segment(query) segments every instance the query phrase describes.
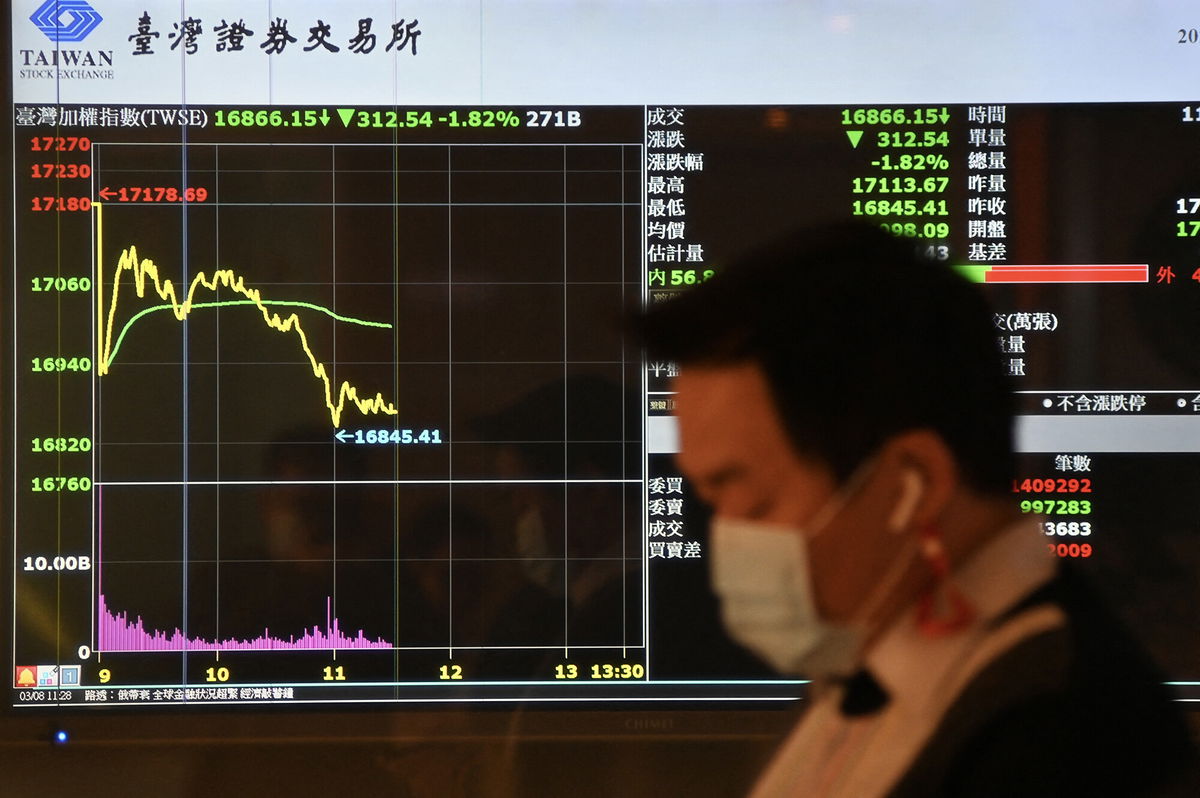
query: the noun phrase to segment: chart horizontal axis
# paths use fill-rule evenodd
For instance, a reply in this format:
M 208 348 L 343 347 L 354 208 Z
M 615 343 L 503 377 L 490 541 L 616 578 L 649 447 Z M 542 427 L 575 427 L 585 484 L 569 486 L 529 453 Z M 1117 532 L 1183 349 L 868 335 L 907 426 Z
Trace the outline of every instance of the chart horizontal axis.
M 438 485 L 569 484 L 641 484 L 643 479 L 374 479 L 356 480 L 212 480 L 136 481 L 102 481 L 93 483 L 99 487 L 151 487 L 192 486 L 264 486 L 287 485 Z

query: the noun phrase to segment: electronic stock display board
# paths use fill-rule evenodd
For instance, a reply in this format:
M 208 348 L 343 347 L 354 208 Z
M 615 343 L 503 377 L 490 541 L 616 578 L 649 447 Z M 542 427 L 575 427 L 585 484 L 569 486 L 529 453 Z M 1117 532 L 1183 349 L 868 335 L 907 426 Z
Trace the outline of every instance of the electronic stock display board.
M 1186 700 L 1200 683 L 1194 581 L 1200 438 L 1200 116 L 1198 18 L 1185 4 L 1153 4 L 1104 16 L 1080 3 L 987 10 L 930 1 L 867 11 L 852 3 L 593 3 L 15 0 L 8 23 L 10 179 L 5 316 L 6 544 L 12 679 L 5 703 L 26 711 L 65 705 L 98 709 L 344 703 L 673 702 L 767 706 L 796 699 L 803 682 L 775 677 L 724 637 L 708 590 L 706 518 L 673 463 L 672 363 L 647 361 L 619 323 L 623 312 L 707 280 L 742 249 L 802 224 L 856 217 L 916 239 L 989 293 L 999 347 L 1019 393 L 1021 466 L 1012 501 L 1041 518 L 1049 550 L 1103 574 L 1120 566 L 1133 616 Z

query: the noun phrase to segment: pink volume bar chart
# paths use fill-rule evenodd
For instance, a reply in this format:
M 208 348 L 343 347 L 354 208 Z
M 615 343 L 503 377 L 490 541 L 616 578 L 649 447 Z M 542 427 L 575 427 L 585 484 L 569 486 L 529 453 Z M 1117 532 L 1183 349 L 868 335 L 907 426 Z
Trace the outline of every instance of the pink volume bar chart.
M 146 628 L 140 615 L 130 622 L 127 612 L 115 613 L 107 609 L 104 596 L 100 594 L 98 606 L 98 649 L 103 652 L 210 650 L 237 650 L 242 651 L 340 649 L 385 649 L 393 646 L 382 638 L 368 639 L 360 628 L 352 637 L 340 631 L 338 618 L 332 617 L 330 599 L 326 598 L 326 622 L 324 630 L 314 626 L 298 637 L 290 636 L 286 639 L 272 636 L 265 627 L 260 636 L 249 639 L 206 640 L 198 637 L 187 637 L 178 627 L 170 633 Z

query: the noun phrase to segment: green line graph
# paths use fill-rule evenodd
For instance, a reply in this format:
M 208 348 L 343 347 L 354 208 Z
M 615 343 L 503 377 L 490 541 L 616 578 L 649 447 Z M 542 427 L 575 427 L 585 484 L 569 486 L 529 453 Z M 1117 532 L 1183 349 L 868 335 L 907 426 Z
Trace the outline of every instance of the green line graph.
M 291 307 L 298 307 L 320 312 L 340 322 L 375 328 L 391 329 L 393 325 L 388 323 L 365 320 L 341 315 L 326 307 L 309 302 L 282 300 L 225 300 L 221 301 L 192 303 L 191 308 L 201 309 L 237 306 L 256 306 L 260 305 Z M 171 310 L 173 306 L 169 302 L 144 308 L 127 320 L 120 332 L 109 356 L 104 364 L 107 368 L 114 362 L 124 340 L 134 323 L 153 312 Z

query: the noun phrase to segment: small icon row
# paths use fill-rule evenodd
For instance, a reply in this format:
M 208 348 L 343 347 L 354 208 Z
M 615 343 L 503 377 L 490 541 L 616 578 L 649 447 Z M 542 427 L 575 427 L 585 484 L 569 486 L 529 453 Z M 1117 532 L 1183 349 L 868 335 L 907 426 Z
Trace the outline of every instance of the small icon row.
M 14 677 L 14 688 L 35 688 L 76 687 L 80 685 L 81 671 L 81 665 L 37 665 L 35 666 L 16 666 Z

